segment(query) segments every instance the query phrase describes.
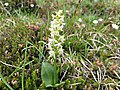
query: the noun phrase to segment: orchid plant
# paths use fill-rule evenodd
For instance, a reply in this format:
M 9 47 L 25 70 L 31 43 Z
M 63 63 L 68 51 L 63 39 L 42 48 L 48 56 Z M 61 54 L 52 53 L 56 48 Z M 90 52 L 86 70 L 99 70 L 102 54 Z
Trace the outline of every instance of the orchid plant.
M 55 14 L 52 14 L 52 18 L 51 25 L 49 29 L 50 31 L 50 35 L 48 39 L 48 43 L 47 45 L 49 50 L 48 54 L 49 53 L 48 61 L 49 60 L 54 64 L 54 68 L 51 64 L 47 63 L 43 63 L 42 68 L 41 74 L 43 82 L 44 82 L 46 87 L 55 87 L 57 85 L 61 85 L 56 83 L 58 83 L 58 78 L 57 65 L 56 61 L 63 55 L 63 47 L 62 45 L 65 39 L 64 40 L 64 35 L 61 35 L 62 31 L 63 33 L 63 28 L 65 24 L 64 21 L 64 15 L 62 14 L 62 10 L 57 11 L 59 12 L 55 12 Z M 47 73 L 48 75 L 45 74 Z

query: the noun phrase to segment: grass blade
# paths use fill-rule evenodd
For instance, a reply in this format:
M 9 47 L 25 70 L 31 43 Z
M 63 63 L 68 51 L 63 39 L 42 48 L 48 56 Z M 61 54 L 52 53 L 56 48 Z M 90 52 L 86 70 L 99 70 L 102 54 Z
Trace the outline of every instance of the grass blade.
M 2 80 L 10 90 L 14 90 L 7 82 L 3 77 L 0 71 L 0 76 Z

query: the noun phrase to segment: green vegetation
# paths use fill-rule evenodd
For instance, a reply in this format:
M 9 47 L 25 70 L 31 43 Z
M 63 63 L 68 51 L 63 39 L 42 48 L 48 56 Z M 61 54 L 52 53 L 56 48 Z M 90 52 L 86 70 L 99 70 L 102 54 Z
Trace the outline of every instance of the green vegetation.
M 0 3 L 0 90 L 119 90 L 120 86 L 120 0 L 38 0 L 34 1 L 26 0 L 1 0 Z M 61 11 L 60 15 L 56 16 L 60 9 Z M 54 23 L 56 18 L 58 23 L 56 24 Z M 62 20 L 62 15 L 64 16 L 64 20 Z M 63 24 L 64 27 L 60 26 Z M 61 16 L 61 20 L 59 20 Z

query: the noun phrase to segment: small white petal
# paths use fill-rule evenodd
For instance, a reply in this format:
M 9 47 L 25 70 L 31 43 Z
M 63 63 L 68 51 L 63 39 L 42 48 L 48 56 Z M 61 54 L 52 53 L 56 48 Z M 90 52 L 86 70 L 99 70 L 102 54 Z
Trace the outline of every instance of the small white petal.
M 6 3 L 3 4 L 6 6 L 8 6 L 10 4 L 6 2 Z
M 64 36 L 60 36 L 59 39 L 60 42 L 64 42 L 65 38 L 64 40 Z
M 99 18 L 98 21 L 102 22 L 104 20 L 101 18 Z
M 69 10 L 66 10 L 66 13 L 69 13 Z
M 94 24 L 98 24 L 98 20 L 94 20 L 93 22 Z
M 55 13 L 59 16 L 61 16 L 62 12 L 62 10 L 59 10 L 59 11 Z
M 85 24 L 80 25 L 85 28 Z
M 117 30 L 119 27 L 118 25 L 114 24 L 112 24 L 112 28 L 113 28 Z
M 49 51 L 49 53 L 50 57 L 54 57 L 55 59 L 55 52 L 53 51 Z
M 24 7 L 22 3 L 21 8 L 23 8 Z
M 63 54 L 63 49 L 61 47 L 58 51 L 59 54 Z
M 34 7 L 34 4 L 30 4 L 31 7 Z
M 82 19 L 80 18 L 77 20 L 80 22 L 82 22 Z
M 113 18 L 111 17 L 107 18 L 110 20 Z

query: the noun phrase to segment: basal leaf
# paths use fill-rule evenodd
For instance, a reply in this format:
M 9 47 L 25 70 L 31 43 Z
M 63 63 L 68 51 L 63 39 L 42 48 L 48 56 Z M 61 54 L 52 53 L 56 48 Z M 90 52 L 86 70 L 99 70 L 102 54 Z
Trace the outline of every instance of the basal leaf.
M 41 74 L 42 81 L 44 82 L 46 87 L 52 87 L 54 83 L 54 67 L 50 64 L 46 62 L 45 61 L 42 65 Z

